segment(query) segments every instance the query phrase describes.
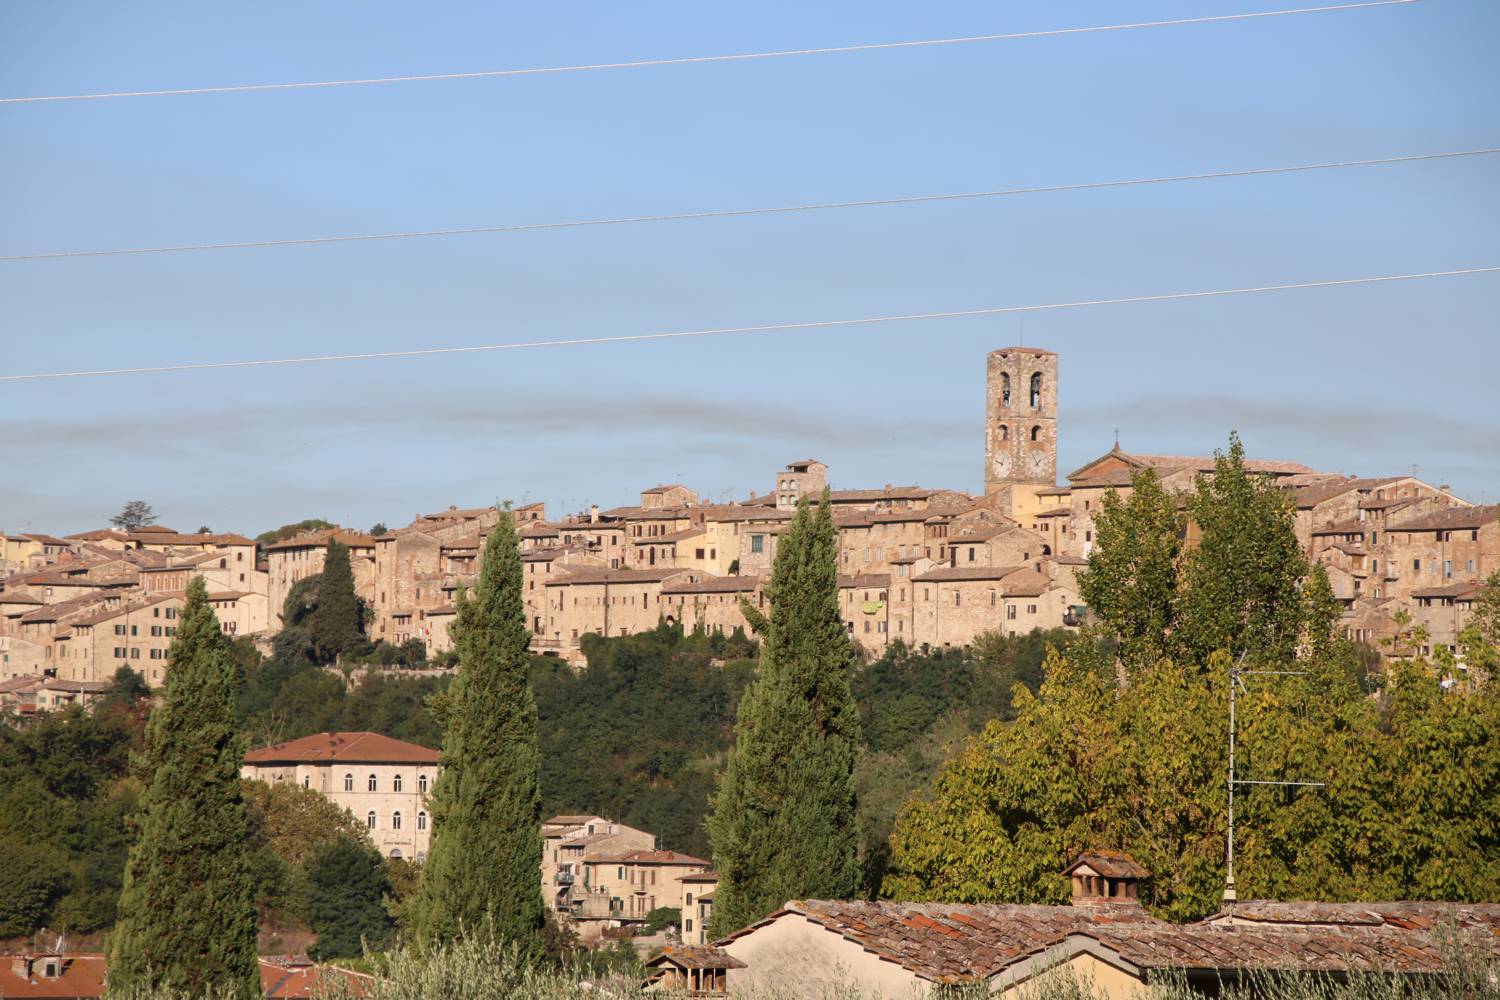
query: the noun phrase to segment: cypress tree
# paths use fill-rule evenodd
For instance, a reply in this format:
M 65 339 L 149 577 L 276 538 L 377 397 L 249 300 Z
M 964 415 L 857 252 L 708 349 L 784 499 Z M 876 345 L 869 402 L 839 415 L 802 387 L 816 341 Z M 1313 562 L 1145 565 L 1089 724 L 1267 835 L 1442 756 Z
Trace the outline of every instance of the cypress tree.
M 770 589 L 771 612 L 765 627 L 759 675 L 747 690 L 739 706 L 734 744 L 719 779 L 708 827 L 720 880 L 715 897 L 715 934 L 742 927 L 795 898 L 850 898 L 858 891 L 860 879 L 853 771 L 860 740 L 859 720 L 848 677 L 855 655 L 838 607 L 836 534 L 826 491 L 815 515 L 804 497 L 776 555 Z
M 305 861 L 308 918 L 318 937 L 316 945 L 309 950 L 312 957 L 323 960 L 361 956 L 367 943 L 371 949 L 381 949 L 389 937 L 393 921 L 383 902 L 393 891 L 384 861 L 379 852 L 368 843 L 348 836 L 339 836 L 321 845 Z
M 241 749 L 234 728 L 234 669 L 226 639 L 209 604 L 203 579 L 191 581 L 169 657 L 162 703 L 150 716 L 140 765 L 145 784 L 137 838 L 129 853 L 111 946 L 110 973 L 111 989 L 164 988 L 199 993 L 216 988 L 247 999 L 261 995 L 256 952 L 256 914 L 245 846 L 247 823 L 239 776 Z
M 361 637 L 360 612 L 355 590 L 348 546 L 330 537 L 323 567 L 318 584 L 317 603 L 311 622 L 311 639 L 320 660 L 332 661 L 358 643 Z
M 432 844 L 412 911 L 414 931 L 424 944 L 437 945 L 493 922 L 494 935 L 534 949 L 545 916 L 538 875 L 541 858 L 538 726 L 537 710 L 528 677 L 529 641 L 522 596 L 522 574 L 517 534 L 507 511 L 488 538 L 474 596 L 461 596 L 455 628 L 460 670 L 451 691 L 451 712 L 444 740 L 441 774 L 435 785 L 431 807 L 434 822 Z

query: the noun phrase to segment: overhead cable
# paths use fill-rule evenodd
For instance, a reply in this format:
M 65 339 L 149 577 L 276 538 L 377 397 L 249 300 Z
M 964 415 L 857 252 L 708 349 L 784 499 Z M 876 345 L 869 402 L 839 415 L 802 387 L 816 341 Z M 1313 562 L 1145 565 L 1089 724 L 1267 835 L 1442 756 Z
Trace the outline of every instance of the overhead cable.
M 1178 182 L 1272 175 L 1492 155 L 1500 152 L 1500 146 L 1468 150 L 1199 173 L 954 193 L 920 195 L 754 208 L 714 210 L 581 220 L 331 236 L 86 250 L 54 251 L 0 256 L 0 263 L 69 258 L 145 255 L 233 249 L 310 246 L 315 245 L 538 231 L 663 222 L 720 219 L 856 208 L 906 205 L 1164 184 Z
M 1251 20 L 1293 15 L 1335 12 L 1413 4 L 1421 0 L 1367 0 L 1353 3 L 1153 21 L 970 36 L 784 50 L 639 60 L 591 64 L 314 81 L 0 98 L 0 104 L 18 104 L 235 93 L 341 87 L 432 81 L 511 77 L 730 62 L 956 45 Z
M 1057 310 L 1099 306 L 1200 299 L 1302 289 L 1365 285 L 1422 279 L 1500 272 L 1499 265 L 1446 270 L 1147 295 L 1129 296 L 1028 305 L 988 307 L 933 312 L 678 331 L 575 338 L 467 346 L 319 355 L 269 359 L 171 364 L 125 368 L 81 370 L 44 373 L 0 375 L 0 383 L 241 368 L 285 366 L 322 363 L 448 355 L 572 346 L 583 346 L 805 330 L 815 330 L 868 325 Z

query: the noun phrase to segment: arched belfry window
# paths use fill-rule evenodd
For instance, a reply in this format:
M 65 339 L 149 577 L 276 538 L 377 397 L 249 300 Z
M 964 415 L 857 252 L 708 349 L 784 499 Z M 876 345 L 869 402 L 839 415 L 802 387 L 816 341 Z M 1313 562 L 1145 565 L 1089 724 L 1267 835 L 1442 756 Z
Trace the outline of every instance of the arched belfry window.
M 1041 405 L 1042 383 L 1042 377 L 1041 373 L 1035 373 L 1031 376 L 1030 385 L 1030 404 L 1032 408 L 1039 408 Z
M 1009 407 L 1011 400 L 1011 381 L 1009 373 L 1002 373 L 1002 386 L 1001 403 L 1003 407 Z
M 1041 428 L 1039 425 L 1034 425 L 1030 431 L 1030 440 L 1034 442 L 1039 440 L 1040 436 Z
M 1009 437 L 1009 429 L 1007 425 L 1000 425 L 1000 432 L 999 436 L 1001 441 L 1008 441 Z

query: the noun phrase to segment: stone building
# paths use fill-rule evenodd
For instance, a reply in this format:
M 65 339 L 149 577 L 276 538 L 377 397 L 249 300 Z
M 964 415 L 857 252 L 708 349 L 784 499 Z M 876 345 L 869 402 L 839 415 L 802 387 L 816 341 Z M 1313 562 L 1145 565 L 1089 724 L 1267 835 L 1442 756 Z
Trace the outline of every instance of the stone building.
M 368 603 L 375 603 L 375 541 L 370 535 L 341 529 L 330 529 L 305 533 L 265 546 L 268 577 L 267 592 L 268 601 L 269 631 L 273 634 L 282 629 L 282 612 L 286 598 L 293 585 L 302 579 L 322 573 L 329 540 L 334 539 L 349 547 L 351 567 L 357 596 Z
M 365 826 L 373 844 L 388 858 L 425 861 L 431 837 L 427 798 L 440 770 L 438 751 L 369 732 L 320 733 L 248 752 L 244 758 L 240 776 L 273 784 L 286 782 L 319 791 Z
M 574 918 L 580 921 L 608 921 L 616 925 L 643 922 L 654 909 L 677 906 L 682 897 L 681 877 L 708 872 L 712 866 L 705 860 L 673 851 L 648 849 L 601 852 L 584 857 L 580 882 L 574 884 Z
M 1040 348 L 1012 347 L 989 352 L 986 383 L 985 467 L 984 471 L 985 495 L 999 497 L 1003 512 L 1011 512 L 1015 486 L 1039 488 L 1054 487 L 1057 479 L 1058 355 Z
M 777 474 L 774 495 L 776 509 L 794 511 L 800 498 L 806 496 L 817 499 L 828 486 L 828 468 L 825 463 L 812 459 L 790 462 Z

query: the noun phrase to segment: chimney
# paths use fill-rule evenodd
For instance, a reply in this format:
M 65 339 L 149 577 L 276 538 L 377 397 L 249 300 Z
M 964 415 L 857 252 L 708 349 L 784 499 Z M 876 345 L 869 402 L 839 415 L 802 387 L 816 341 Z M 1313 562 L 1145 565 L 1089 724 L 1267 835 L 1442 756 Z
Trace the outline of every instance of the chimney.
M 1451 495 L 1452 491 L 1451 485 L 1447 484 L 1441 484 L 1439 487 L 1440 492 L 1446 495 Z
M 599 509 L 597 504 L 592 504 L 589 509 L 589 523 L 597 523 L 599 519 Z
M 1125 852 L 1107 849 L 1098 849 L 1081 853 L 1063 873 L 1070 878 L 1072 885 L 1072 906 L 1139 905 L 1139 885 L 1150 877 L 1150 873 Z

